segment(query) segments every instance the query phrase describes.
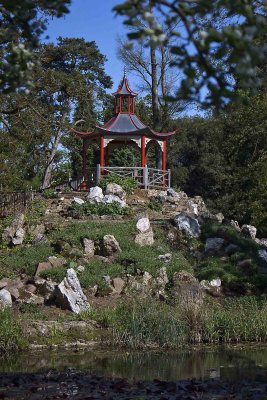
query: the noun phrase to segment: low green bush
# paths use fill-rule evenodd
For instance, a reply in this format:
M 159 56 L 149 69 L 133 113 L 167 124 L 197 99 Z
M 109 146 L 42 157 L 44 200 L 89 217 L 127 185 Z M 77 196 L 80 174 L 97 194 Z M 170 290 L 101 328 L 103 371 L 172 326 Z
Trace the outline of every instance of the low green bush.
M 46 200 L 38 198 L 33 201 L 28 209 L 27 208 L 26 215 L 26 222 L 30 225 L 35 223 L 39 223 L 41 218 L 44 216 L 45 211 L 47 207 L 47 203 Z
M 73 205 L 73 209 L 79 216 L 94 215 L 100 215 L 98 216 L 107 215 L 125 215 L 129 214 L 130 210 L 128 207 L 122 207 L 121 208 L 120 203 L 116 202 L 110 203 L 109 204 L 103 203 L 91 203 L 87 202 L 81 205 L 77 204 Z
M 44 198 L 47 199 L 53 199 L 58 197 L 58 193 L 53 189 L 52 188 L 50 189 L 46 189 L 43 193 Z
M 162 211 L 163 205 L 161 201 L 157 199 L 151 199 L 149 203 L 147 203 L 146 208 L 152 211 L 154 211 L 158 212 Z

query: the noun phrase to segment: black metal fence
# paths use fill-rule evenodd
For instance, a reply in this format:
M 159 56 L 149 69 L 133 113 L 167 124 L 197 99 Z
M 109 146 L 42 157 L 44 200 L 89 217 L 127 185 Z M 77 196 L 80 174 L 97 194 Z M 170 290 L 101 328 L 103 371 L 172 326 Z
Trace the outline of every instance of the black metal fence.
M 34 195 L 33 191 L 27 190 L 29 191 L 17 192 L 0 192 L 0 217 L 4 217 L 10 215 L 11 215 L 17 212 L 22 212 L 29 205 L 30 205 L 33 199 Z

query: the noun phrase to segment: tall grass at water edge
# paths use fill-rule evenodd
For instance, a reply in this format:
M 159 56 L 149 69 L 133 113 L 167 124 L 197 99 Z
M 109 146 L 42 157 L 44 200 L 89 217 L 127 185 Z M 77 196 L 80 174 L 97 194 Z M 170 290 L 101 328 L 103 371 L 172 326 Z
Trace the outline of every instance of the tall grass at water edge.
M 23 336 L 21 328 L 18 319 L 14 314 L 9 308 L 5 307 L 5 308 L 0 309 L 0 353 L 6 353 L 23 349 L 26 345 L 27 341 Z
M 151 298 L 132 300 L 119 306 L 115 309 L 102 311 L 96 310 L 90 310 L 91 316 L 108 326 L 112 329 L 115 344 L 132 348 L 153 347 L 159 347 L 176 348 L 182 345 L 203 343 L 207 344 L 253 342 L 267 342 L 267 298 L 246 297 L 224 299 L 220 301 L 211 299 L 200 305 L 193 304 L 171 306 Z

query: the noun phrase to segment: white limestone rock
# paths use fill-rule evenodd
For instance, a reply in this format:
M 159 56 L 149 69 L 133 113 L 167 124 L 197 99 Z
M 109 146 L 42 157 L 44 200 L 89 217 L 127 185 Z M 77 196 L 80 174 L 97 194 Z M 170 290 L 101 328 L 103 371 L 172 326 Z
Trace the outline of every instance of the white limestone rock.
M 10 292 L 6 289 L 2 289 L 1 291 L 0 289 L 0 307 L 11 307 L 12 305 L 12 300 Z
M 122 251 L 118 242 L 114 236 L 112 235 L 105 235 L 103 238 L 103 255 L 109 257 L 115 256 Z
M 139 232 L 144 233 L 150 230 L 150 222 L 148 218 L 144 217 L 145 218 L 140 218 L 137 222 L 136 227 Z
M 21 226 L 15 233 L 15 235 L 12 239 L 12 244 L 15 245 L 21 245 L 23 243 L 26 231 L 25 233 L 25 231 Z
M 121 186 L 115 183 L 109 183 L 107 186 L 105 191 L 105 195 L 113 195 L 118 196 L 121 200 L 125 200 L 126 198 L 126 192 L 123 190 Z
M 125 201 L 120 198 L 119 196 L 113 194 L 109 194 L 104 196 L 103 201 L 107 204 L 117 203 L 119 204 L 121 208 L 123 208 L 127 206 Z
M 103 192 L 101 187 L 96 186 L 91 188 L 90 188 L 89 192 L 87 196 L 88 201 L 94 203 L 99 203 L 103 202 L 104 197 Z
M 248 237 L 252 239 L 255 239 L 256 237 L 257 232 L 257 228 L 256 227 L 251 225 L 246 225 L 246 224 L 241 227 L 241 231 L 242 235 Z
M 94 256 L 95 252 L 95 244 L 93 240 L 86 238 L 84 238 L 83 241 L 84 251 L 84 255 L 88 258 L 90 258 Z
M 73 200 L 73 202 L 79 205 L 82 205 L 86 202 L 84 200 L 78 197 L 74 197 Z
M 70 310 L 77 314 L 89 308 L 89 303 L 86 297 L 83 292 L 78 278 L 76 273 L 73 268 L 69 268 L 66 273 L 66 276 L 62 282 L 58 286 L 56 292 L 56 304 L 62 308 Z

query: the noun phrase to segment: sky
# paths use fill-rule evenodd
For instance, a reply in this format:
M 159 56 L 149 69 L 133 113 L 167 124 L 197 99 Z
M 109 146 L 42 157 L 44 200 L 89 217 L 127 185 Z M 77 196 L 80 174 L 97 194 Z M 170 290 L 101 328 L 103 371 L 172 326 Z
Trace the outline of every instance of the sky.
M 106 56 L 108 60 L 105 65 L 106 73 L 111 76 L 114 84 L 111 92 L 116 90 L 123 75 L 123 64 L 116 56 L 117 47 L 116 38 L 120 35 L 127 35 L 127 28 L 123 26 L 123 21 L 122 17 L 116 16 L 112 9 L 114 6 L 123 2 L 122 0 L 73 0 L 70 9 L 70 13 L 64 17 L 52 19 L 49 23 L 46 33 L 49 37 L 48 41 L 56 42 L 56 40 L 59 36 L 66 37 L 84 38 L 87 41 L 95 41 L 101 53 Z M 135 77 L 131 79 L 131 74 L 128 70 L 128 76 L 132 87 L 135 88 L 134 81 Z
M 124 0 L 72 0 L 70 8 L 70 12 L 63 17 L 50 20 L 46 32 L 49 37 L 48 41 L 56 42 L 56 40 L 59 36 L 77 38 L 83 38 L 87 41 L 95 41 L 101 53 L 107 57 L 107 61 L 105 65 L 105 72 L 110 75 L 113 81 L 113 87 L 107 90 L 110 94 L 116 90 L 123 76 L 123 71 L 124 67 L 123 62 L 118 59 L 117 54 L 117 37 L 122 36 L 126 37 L 128 31 L 127 27 L 123 25 L 123 18 L 115 15 L 112 9 L 115 5 L 123 3 Z M 138 81 L 136 74 L 131 74 L 131 71 L 127 70 L 127 75 L 132 89 L 141 94 L 137 87 Z M 190 116 L 191 115 L 202 114 L 202 112 L 191 105 L 183 114 Z

